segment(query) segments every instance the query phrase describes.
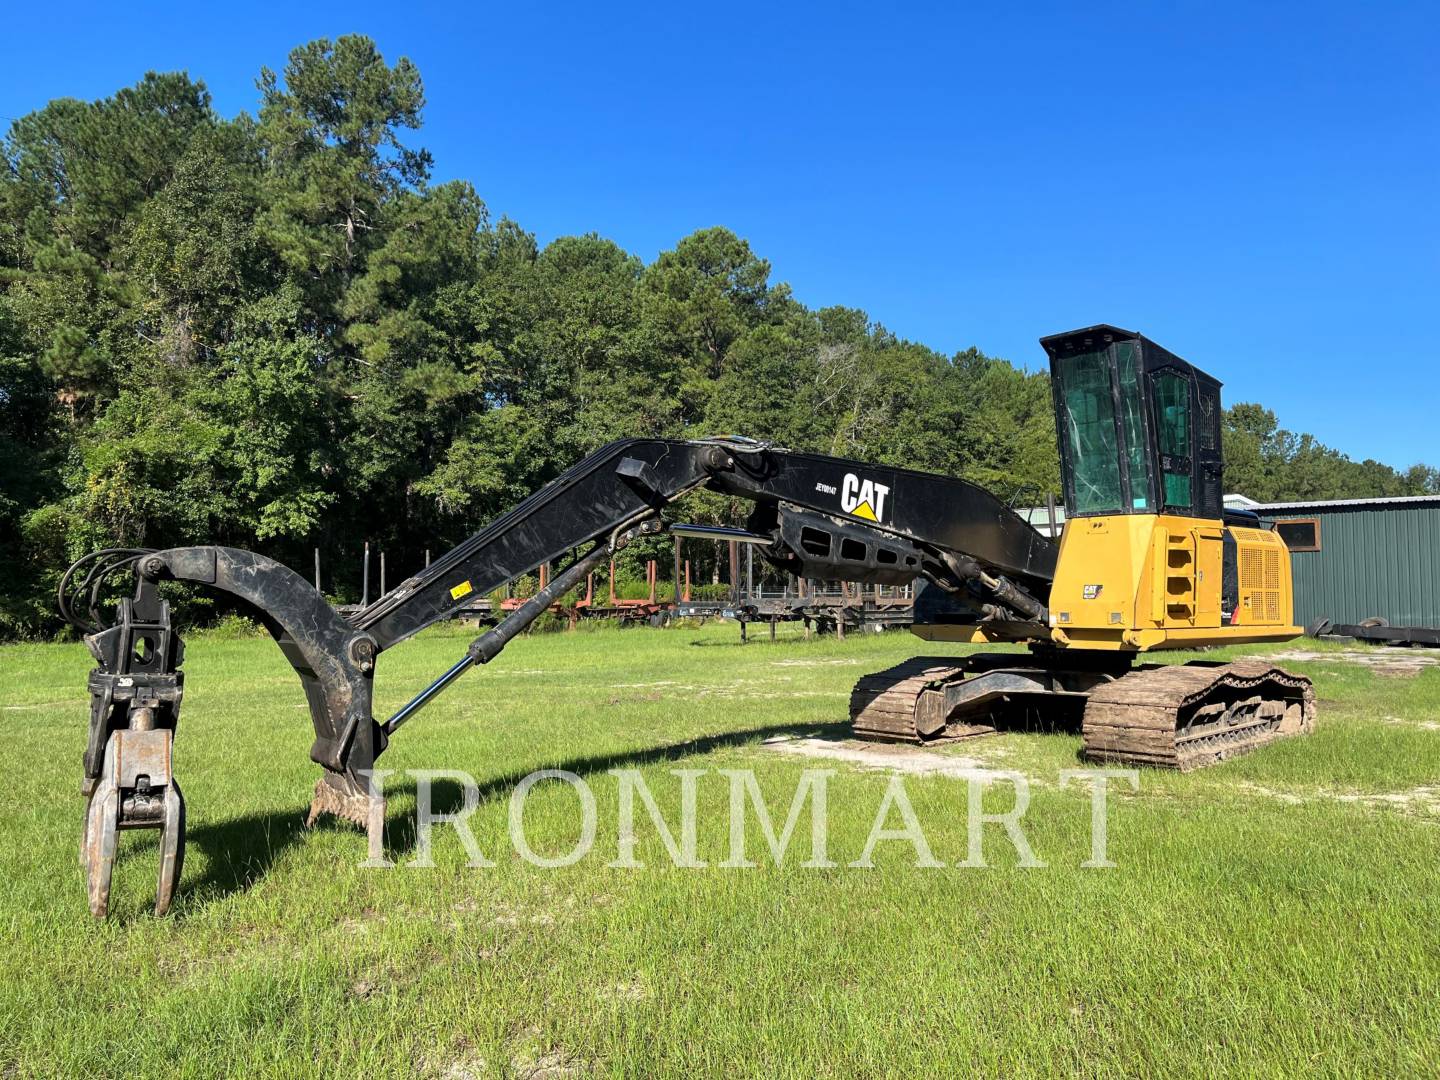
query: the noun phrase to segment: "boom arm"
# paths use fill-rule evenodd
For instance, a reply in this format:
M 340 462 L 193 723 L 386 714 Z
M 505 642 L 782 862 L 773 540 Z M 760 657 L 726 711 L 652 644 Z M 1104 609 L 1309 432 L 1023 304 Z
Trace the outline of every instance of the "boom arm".
M 89 591 L 91 616 L 105 575 L 134 568 L 136 597 L 119 605 L 117 624 L 108 628 L 76 618 L 99 665 L 91 674 L 92 707 L 84 784 L 92 806 L 88 833 L 113 862 L 114 827 L 158 827 L 183 830 L 183 807 L 171 777 L 165 790 L 178 811 L 162 815 L 148 777 L 123 773 L 120 740 L 156 747 L 168 748 L 178 716 L 180 642 L 155 591 L 162 579 L 190 581 L 228 592 L 255 608 L 303 682 L 316 735 L 310 756 L 326 770 L 317 786 L 309 820 L 329 811 L 368 828 L 373 853 L 379 850 L 383 803 L 364 779 L 395 729 L 472 665 L 487 662 L 597 563 L 641 533 L 660 531 L 660 510 L 701 486 L 756 503 L 748 528 L 763 538 L 765 558 L 802 576 L 899 584 L 923 577 L 972 601 L 986 617 L 1031 623 L 1046 619 L 1045 599 L 1056 565 L 1056 547 L 983 489 L 953 478 L 779 449 L 748 439 L 627 439 L 605 446 L 370 606 L 346 620 L 300 576 L 272 559 L 237 549 L 209 546 L 150 551 L 99 552 L 78 593 Z M 463 658 L 384 724 L 375 722 L 371 709 L 373 670 L 379 653 L 462 608 L 471 596 L 575 553 L 549 586 L 473 643 Z M 101 915 L 108 897 L 109 861 L 91 855 L 92 907 Z M 61 581 L 61 613 L 76 611 L 69 589 L 82 560 Z M 168 866 L 176 879 L 184 847 Z
M 783 535 L 772 536 L 772 561 L 821 562 L 831 572 L 823 576 L 864 580 L 887 576 L 906 581 L 922 575 L 957 580 L 964 577 L 946 563 L 967 557 L 992 574 L 1013 574 L 1038 591 L 1054 576 L 1055 547 L 985 490 L 963 481 L 930 474 L 789 451 L 739 439 L 704 440 L 629 439 L 608 444 L 353 618 L 354 625 L 372 636 L 382 650 L 462 608 L 471 592 L 485 593 L 518 576 L 652 514 L 701 485 L 760 504 L 751 521 L 773 534 L 785 516 L 798 521 L 801 510 L 838 519 L 883 545 L 876 550 L 896 556 L 896 562 L 841 558 L 806 550 L 783 550 Z

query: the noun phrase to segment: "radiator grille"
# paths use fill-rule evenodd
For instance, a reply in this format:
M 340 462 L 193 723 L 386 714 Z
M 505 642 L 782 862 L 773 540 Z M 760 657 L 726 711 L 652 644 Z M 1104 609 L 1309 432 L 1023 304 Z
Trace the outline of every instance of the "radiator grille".
M 1263 587 L 1263 558 L 1262 553 L 1259 549 L 1252 547 L 1243 547 L 1240 551 L 1240 588 L 1247 590 L 1259 589 Z
M 1242 594 L 1249 594 L 1251 615 L 1257 622 L 1278 623 L 1281 617 L 1281 552 L 1273 546 L 1268 544 L 1264 546 L 1242 546 L 1239 551 L 1239 583 Z

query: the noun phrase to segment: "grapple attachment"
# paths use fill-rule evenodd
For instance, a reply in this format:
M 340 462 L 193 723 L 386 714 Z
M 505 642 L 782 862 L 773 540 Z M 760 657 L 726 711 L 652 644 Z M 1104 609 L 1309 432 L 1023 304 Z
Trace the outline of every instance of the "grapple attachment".
M 91 713 L 82 792 L 87 801 L 80 851 L 81 866 L 86 870 L 90 909 L 97 918 L 106 917 L 120 829 L 157 829 L 160 833 L 156 915 L 164 915 L 169 910 L 183 866 L 185 805 L 173 771 L 172 750 L 184 679 L 178 668 L 183 656 L 183 644 L 170 627 L 168 606 L 145 584 L 133 598 L 120 601 L 117 624 L 87 636 L 86 642 L 99 665 L 90 675 Z
M 262 556 L 223 548 L 185 548 L 156 552 L 133 549 L 108 549 L 76 562 L 60 583 L 61 613 L 85 631 L 85 640 L 98 665 L 90 674 L 91 712 L 82 788 L 87 804 L 80 854 L 93 914 L 100 919 L 107 915 L 119 830 L 151 828 L 161 831 L 156 913 L 163 915 L 170 907 L 183 866 L 185 807 L 172 767 L 172 751 L 181 698 L 183 646 L 158 591 L 161 580 L 178 579 L 214 586 L 252 604 L 301 678 L 317 734 L 310 756 L 327 770 L 318 786 L 307 824 L 326 812 L 357 823 L 370 835 L 372 855 L 378 853 L 383 822 L 383 797 L 367 790 L 364 779 L 386 737 L 370 715 L 370 680 L 376 652 L 374 640 L 354 628 L 290 570 Z M 100 613 L 100 588 L 107 575 L 126 574 L 136 582 L 134 596 L 119 600 L 112 625 Z M 88 595 L 89 619 L 81 611 Z

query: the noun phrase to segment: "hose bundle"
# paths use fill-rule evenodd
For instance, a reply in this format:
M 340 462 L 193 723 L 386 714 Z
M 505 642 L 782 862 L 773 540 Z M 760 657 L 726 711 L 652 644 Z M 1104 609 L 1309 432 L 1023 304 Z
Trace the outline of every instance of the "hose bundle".
M 106 579 L 118 572 L 130 570 L 139 559 L 155 549 L 117 547 L 97 550 L 86 555 L 72 563 L 61 578 L 57 592 L 57 606 L 62 617 L 83 633 L 94 633 L 107 629 L 108 625 L 100 613 L 101 591 Z M 80 570 L 89 567 L 83 578 L 79 577 Z M 77 612 L 77 605 L 84 603 L 84 607 Z

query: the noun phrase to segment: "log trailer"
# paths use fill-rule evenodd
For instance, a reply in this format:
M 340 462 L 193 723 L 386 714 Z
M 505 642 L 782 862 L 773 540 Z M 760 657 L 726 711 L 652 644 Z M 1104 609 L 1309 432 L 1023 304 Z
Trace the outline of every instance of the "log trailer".
M 926 641 L 1025 644 L 1029 650 L 917 659 L 860 680 L 851 695 L 851 720 L 857 736 L 925 743 L 993 730 L 1006 716 L 1048 726 L 1078 723 L 1087 759 L 1186 769 L 1208 764 L 1312 727 L 1316 703 L 1309 680 L 1263 662 L 1141 664 L 1143 652 L 1294 638 L 1289 554 L 1279 536 L 1254 518 L 1227 514 L 1222 505 L 1219 382 L 1139 334 L 1101 325 L 1041 339 L 1049 358 L 1068 523 L 1058 546 L 987 491 L 959 479 L 793 451 L 743 438 L 621 440 L 603 447 L 374 603 L 344 618 L 300 574 L 261 554 L 220 546 L 104 549 L 77 561 L 60 583 L 60 612 L 81 629 L 98 666 L 89 675 L 91 706 L 82 790 L 87 803 L 80 849 L 93 914 L 106 916 L 119 829 L 159 829 L 158 915 L 168 910 L 183 866 L 185 808 L 171 758 L 183 687 L 183 645 L 157 587 L 163 581 L 197 582 L 253 607 L 302 681 L 315 731 L 310 756 L 321 768 L 307 824 L 328 813 L 360 825 L 378 855 L 385 811 L 367 773 L 399 729 L 469 668 L 487 663 L 552 604 L 635 538 L 664 531 L 750 542 L 776 568 L 803 578 L 918 586 L 913 632 Z M 379 655 L 505 582 L 547 562 L 564 565 L 539 592 L 474 641 L 448 670 L 388 719 L 372 715 L 372 682 Z M 749 500 L 755 505 L 743 530 L 665 523 L 666 506 L 699 487 Z M 102 613 L 102 584 L 119 574 L 134 579 L 133 593 Z

